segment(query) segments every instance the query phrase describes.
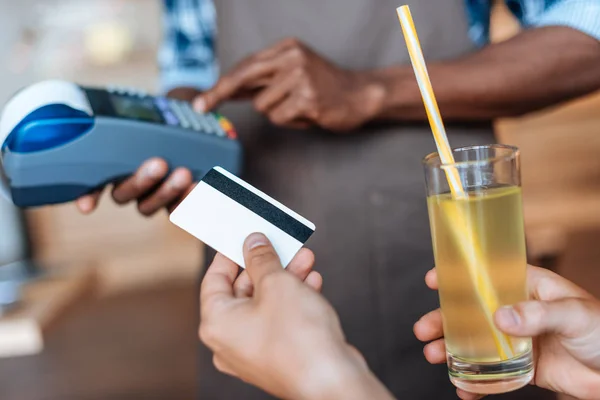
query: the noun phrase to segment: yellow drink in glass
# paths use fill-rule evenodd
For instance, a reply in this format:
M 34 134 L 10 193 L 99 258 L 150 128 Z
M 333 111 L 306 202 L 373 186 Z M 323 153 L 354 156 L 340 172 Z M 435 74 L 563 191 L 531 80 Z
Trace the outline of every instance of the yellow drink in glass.
M 440 188 L 440 192 L 430 190 L 427 199 L 439 288 L 440 303 L 443 317 L 444 333 L 450 378 L 456 386 L 478 393 L 499 393 L 516 389 L 528 383 L 533 375 L 532 346 L 530 338 L 515 338 L 504 335 L 493 326 L 493 313 L 499 307 L 527 300 L 526 277 L 526 255 L 521 190 L 517 173 L 513 171 L 518 165 L 518 151 L 501 146 L 491 147 L 474 151 L 470 148 L 457 150 L 455 154 L 457 161 L 456 166 L 463 182 L 466 196 L 456 197 Z M 434 172 L 428 172 L 428 187 L 443 179 L 437 179 Z M 484 160 L 464 160 L 466 156 L 473 158 L 479 156 Z M 507 152 L 503 159 L 497 152 Z

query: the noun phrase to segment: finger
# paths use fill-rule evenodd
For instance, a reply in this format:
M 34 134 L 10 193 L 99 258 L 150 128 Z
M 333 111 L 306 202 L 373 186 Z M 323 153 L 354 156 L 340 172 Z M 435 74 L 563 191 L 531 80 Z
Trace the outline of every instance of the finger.
M 529 301 L 520 303 L 514 306 L 501 307 L 495 314 L 496 325 L 503 331 L 514 336 L 537 336 L 542 334 L 551 333 L 569 338 L 580 337 L 591 333 L 596 327 L 600 326 L 600 321 L 597 320 L 600 313 L 598 307 L 588 300 L 575 298 L 568 298 L 554 301 Z
M 426 359 L 429 363 L 434 364 L 441 364 L 446 362 L 446 354 L 445 343 L 444 339 L 439 339 L 430 343 L 425 346 L 423 351 Z
M 434 290 L 438 290 L 439 286 L 438 285 L 437 272 L 435 268 L 429 270 L 426 275 L 425 278 L 426 285 L 431 289 Z
M 238 97 L 243 98 L 247 97 L 248 88 L 244 88 L 245 81 L 238 77 L 227 75 L 222 77 L 213 88 L 203 94 L 196 97 L 193 103 L 193 107 L 197 112 L 206 113 L 213 110 L 224 101 Z
M 277 73 L 277 71 L 297 65 L 300 54 L 304 54 L 293 39 L 288 42 L 283 43 L 277 51 L 270 52 L 266 55 L 259 57 L 253 56 L 239 64 L 234 70 L 221 78 L 213 88 L 198 97 L 194 102 L 194 108 L 201 112 L 206 112 L 213 109 L 226 100 L 237 97 L 237 94 L 247 90 L 259 87 L 259 82 L 264 82 Z
M 269 83 L 269 79 L 264 80 L 256 82 L 256 87 L 252 86 L 247 87 L 240 90 L 233 95 L 229 100 L 253 100 Z
M 306 248 L 302 248 L 296 255 L 289 264 L 286 269 L 289 272 L 303 281 L 305 280 L 312 270 L 315 260 L 314 253 L 310 250 Z
M 190 171 L 184 168 L 177 168 L 171 175 L 151 196 L 141 201 L 138 205 L 138 209 L 142 215 L 150 215 L 161 209 L 166 207 L 179 200 L 188 192 L 193 183 L 193 177 Z
M 312 270 L 312 266 L 314 262 L 314 254 L 309 249 L 301 249 L 300 251 L 288 266 L 287 271 L 291 273 L 312 288 L 318 292 L 320 292 L 323 287 L 323 277 L 317 272 Z M 233 286 L 233 291 L 236 297 L 251 297 L 254 292 L 254 286 L 247 271 L 245 269 L 236 280 Z
M 80 211 L 84 214 L 88 214 L 95 210 L 98 204 L 100 196 L 101 196 L 103 189 L 98 190 L 93 192 L 87 195 L 81 197 L 76 201 L 76 205 Z
M 253 290 L 254 288 L 251 280 L 247 270 L 243 270 L 234 283 L 234 293 L 235 297 L 251 297 L 253 294 Z
M 313 289 L 318 292 L 321 292 L 323 284 L 323 279 L 321 274 L 316 271 L 311 271 L 305 280 L 304 283 Z
M 266 114 L 273 125 L 294 128 L 298 121 L 307 118 L 306 111 L 308 107 L 305 100 L 301 100 L 294 94 L 292 94 L 287 97 L 279 104 Z
M 293 47 L 298 47 L 302 43 L 296 38 L 284 38 L 272 46 L 255 54 L 257 59 L 265 59 L 272 58 L 283 51 Z
M 549 270 L 542 268 L 532 266 L 528 266 L 527 271 L 527 283 L 529 292 L 532 298 L 545 301 L 551 301 L 569 297 L 588 298 L 593 298 L 592 295 L 568 280 L 557 274 Z
M 276 76 L 268 87 L 258 94 L 253 103 L 255 108 L 259 113 L 266 114 L 285 99 L 299 82 L 301 75 L 301 69 L 296 69 L 291 71 L 282 71 Z
M 155 188 L 168 173 L 168 166 L 165 160 L 154 158 L 144 162 L 134 175 L 113 188 L 112 196 L 116 203 L 120 204 L 124 204 L 130 201 L 141 197 L 154 188 Z
M 201 315 L 209 314 L 212 312 L 217 312 L 226 302 L 234 297 L 233 290 L 233 284 L 236 278 L 238 271 L 238 267 L 235 263 L 219 253 L 214 258 L 213 262 L 207 270 L 201 285 L 200 297 L 201 301 Z
M 439 308 L 435 310 L 430 312 L 419 319 L 415 324 L 413 328 L 416 337 L 421 341 L 425 342 L 441 338 L 443 335 L 443 326 L 441 310 Z
M 248 82 L 245 86 L 240 88 L 227 99 L 231 100 L 249 100 L 255 98 L 260 91 L 269 85 L 272 80 L 272 76 L 264 76 L 266 77 L 258 78 L 252 82 Z M 193 108 L 198 112 L 205 113 L 216 107 L 216 105 L 211 108 L 207 107 L 204 95 L 197 95 L 192 101 Z
M 467 392 L 461 389 L 457 389 L 457 395 L 460 399 L 465 400 L 477 400 L 481 399 L 486 396 Z
M 244 257 L 246 268 L 255 288 L 256 288 L 265 277 L 272 274 L 281 273 L 284 271 L 279 258 L 267 237 L 261 233 L 253 233 L 245 240 L 244 247 Z
M 228 375 L 235 377 L 238 377 L 238 374 L 234 372 L 233 368 L 230 367 L 228 363 L 226 363 L 223 359 L 216 355 L 214 355 L 213 358 L 213 363 L 216 369 L 221 372 Z
M 257 83 L 274 74 L 287 63 L 291 56 L 287 52 L 270 59 L 255 59 L 250 62 L 240 64 L 230 73 L 222 77 L 213 88 L 202 94 L 194 101 L 194 108 L 199 111 L 206 112 L 212 110 L 224 101 L 233 98 L 240 92 L 257 87 Z
M 169 213 L 173 212 L 173 211 L 190 193 L 195 187 L 197 183 L 192 183 L 189 187 L 182 192 L 181 196 L 177 197 L 174 201 L 170 203 L 167 207 Z
M 303 248 L 295 256 L 286 269 L 289 272 L 301 280 L 306 282 L 306 281 L 311 273 L 314 262 L 314 254 L 309 249 Z M 234 293 L 236 297 L 251 297 L 253 293 L 253 285 L 248 273 L 245 269 L 237 278 L 234 284 Z M 322 280 L 319 273 L 319 277 L 313 276 L 308 284 L 316 290 L 320 291 L 320 285 L 322 285 Z

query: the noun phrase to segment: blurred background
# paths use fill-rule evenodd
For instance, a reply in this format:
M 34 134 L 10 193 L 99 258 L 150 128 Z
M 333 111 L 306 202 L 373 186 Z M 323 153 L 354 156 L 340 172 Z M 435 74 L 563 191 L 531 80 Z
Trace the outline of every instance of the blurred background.
M 24 287 L 21 303 L 7 310 L 0 320 L 0 398 L 4 400 L 53 399 L 192 398 L 195 379 L 195 358 L 197 322 L 195 285 L 197 281 L 202 249 L 199 242 L 170 223 L 166 213 L 148 219 L 139 215 L 134 205 L 121 207 L 104 200 L 96 213 L 82 217 L 72 204 L 39 209 L 22 214 L 0 197 L 0 265 L 33 258 L 35 263 L 24 268 L 46 274 Z M 62 78 L 90 85 L 112 84 L 139 87 L 152 93 L 157 87 L 156 51 L 161 37 L 161 2 L 157 0 L 0 0 L 0 105 L 21 87 L 48 78 Z M 10 302 L 11 288 L 0 283 L 0 301 Z
M 22 213 L 0 198 L 0 265 L 10 265 L 0 268 L 0 303 L 10 304 L 15 288 L 6 283 L 5 272 L 16 268 L 38 277 L 23 288 L 21 303 L 5 308 L 0 320 L 0 398 L 4 400 L 77 399 L 188 399 L 194 396 L 196 332 L 197 328 L 196 287 L 202 249 L 197 241 L 167 222 L 167 213 L 143 219 L 132 206 L 120 207 L 106 200 L 92 216 L 81 216 L 71 203 Z M 153 92 L 157 86 L 156 53 L 161 34 L 161 1 L 151 0 L 0 0 L 0 105 L 20 87 L 47 78 L 64 78 L 84 84 L 136 86 Z M 593 95 L 554 109 L 517 119 L 497 121 L 498 140 L 522 148 L 525 213 L 530 261 L 551 268 L 600 296 L 600 152 L 600 95 Z M 518 27 L 503 7 L 497 7 L 493 20 L 493 40 L 503 40 L 518 32 Z

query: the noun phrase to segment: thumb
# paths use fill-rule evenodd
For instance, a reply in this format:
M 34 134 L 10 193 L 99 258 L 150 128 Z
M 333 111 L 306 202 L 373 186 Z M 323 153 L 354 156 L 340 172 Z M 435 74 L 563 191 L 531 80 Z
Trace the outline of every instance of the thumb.
M 199 95 L 194 98 L 194 99 L 192 103 L 194 110 L 199 113 L 205 113 L 209 111 L 209 109 L 206 101 L 204 96 L 203 95 Z
M 514 306 L 508 306 L 498 309 L 495 314 L 495 322 L 499 329 L 512 336 L 537 336 L 546 333 L 551 333 L 567 337 L 574 337 L 582 335 L 590 327 L 593 320 L 586 300 L 575 298 L 568 298 L 554 301 L 529 301 L 520 303 Z
M 99 199 L 102 193 L 102 189 L 93 192 L 87 195 L 85 195 L 77 199 L 76 204 L 78 208 L 81 213 L 88 214 L 92 212 L 98 205 Z
M 282 264 L 276 252 L 271 243 L 265 235 L 261 233 L 254 233 L 249 235 L 244 244 L 244 257 L 246 269 L 255 288 L 265 276 L 274 273 L 280 273 L 284 271 Z

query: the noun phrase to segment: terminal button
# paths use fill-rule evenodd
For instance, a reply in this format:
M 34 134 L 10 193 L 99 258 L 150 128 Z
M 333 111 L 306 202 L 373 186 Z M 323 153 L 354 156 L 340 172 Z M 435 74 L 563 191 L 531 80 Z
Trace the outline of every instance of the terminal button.
M 163 114 L 163 116 L 165 120 L 168 125 L 176 126 L 180 125 L 179 122 L 178 118 L 175 116 L 173 112 L 169 111 L 164 111 Z

